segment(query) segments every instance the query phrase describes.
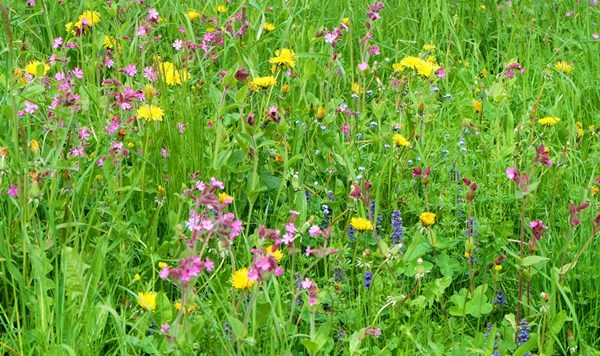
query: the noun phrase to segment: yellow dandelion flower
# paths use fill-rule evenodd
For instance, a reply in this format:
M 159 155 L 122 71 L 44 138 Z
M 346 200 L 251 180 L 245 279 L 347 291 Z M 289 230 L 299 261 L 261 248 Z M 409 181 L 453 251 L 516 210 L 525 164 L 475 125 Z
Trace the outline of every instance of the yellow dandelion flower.
M 196 305 L 192 305 L 187 308 L 187 312 L 190 313 L 198 309 Z M 181 302 L 179 301 L 178 300 L 175 304 L 175 307 L 177 311 L 181 310 L 182 306 Z
M 106 48 L 112 49 L 115 46 L 116 42 L 115 38 L 107 35 L 105 35 L 103 39 L 103 47 Z
M 317 111 L 317 117 L 320 121 L 321 120 L 324 118 L 325 114 L 326 113 L 324 108 L 323 107 L 319 107 Z
M 156 308 L 156 299 L 157 293 L 155 292 L 150 292 L 146 293 L 142 292 L 138 292 L 138 303 L 143 309 L 147 311 L 150 310 L 155 310 Z
M 478 113 L 482 112 L 483 106 L 482 102 L 480 101 L 475 101 L 473 104 L 473 108 L 476 113 Z
M 396 146 L 399 147 L 407 147 L 411 144 L 410 143 L 403 135 L 397 133 L 393 136 L 393 140 Z
M 190 12 L 189 10 L 187 14 L 191 22 L 199 18 L 200 17 L 200 13 L 194 10 L 191 10 Z
M 274 28 L 276 28 L 274 24 L 267 22 L 266 21 L 263 27 L 265 31 L 270 32 L 274 30 L 276 29 Z
M 560 118 L 556 117 L 548 117 L 550 116 L 539 119 L 537 122 L 542 125 L 551 126 L 552 126 L 559 122 L 560 120 Z
M 581 139 L 584 134 L 583 128 L 582 127 L 582 123 L 580 122 L 576 122 L 577 130 L 577 139 Z
M 350 18 L 346 17 L 342 19 L 342 24 L 346 25 L 347 26 L 348 26 L 350 22 Z
M 416 69 L 423 64 L 424 61 L 421 58 L 412 56 L 409 56 L 402 59 L 399 64 L 403 67 L 412 69 Z
M 495 265 L 494 269 L 497 271 L 501 271 L 503 267 L 501 266 L 503 265 Z
M 84 11 L 79 17 L 79 23 L 83 24 L 83 19 L 87 19 L 87 26 L 93 26 L 101 21 L 99 12 L 94 11 Z
M 137 273 L 136 273 L 133 278 L 135 281 L 139 281 L 141 280 L 141 276 Z
M 231 282 L 233 287 L 239 290 L 248 289 L 254 286 L 256 280 L 250 280 L 248 277 L 249 272 L 248 268 L 244 267 L 236 271 L 232 274 Z
M 351 225 L 354 229 L 358 231 L 362 231 L 373 230 L 373 225 L 370 220 L 364 218 L 360 218 L 356 217 L 351 219 Z
M 419 219 L 422 225 L 425 226 L 430 226 L 434 224 L 435 222 L 435 218 L 436 214 L 434 213 L 428 212 L 424 212 L 420 214 Z
M 159 262 L 158 265 L 159 268 L 162 269 L 169 266 L 168 265 L 168 264 L 164 262 Z
M 559 61 L 553 66 L 559 71 L 566 74 L 571 74 L 573 70 L 573 66 L 564 61 Z
M 431 55 L 426 58 L 426 62 L 434 64 L 437 64 L 437 60 L 435 56 L 431 56 Z
M 430 77 L 434 72 L 440 68 L 437 64 L 425 61 L 423 61 L 421 65 L 417 67 L 417 72 L 424 77 Z
M 426 45 L 422 45 L 424 46 L 422 47 L 424 51 L 428 52 L 430 51 L 434 51 L 436 48 L 437 47 L 433 44 L 424 44 Z
M 226 11 L 226 7 L 224 5 L 221 5 L 217 6 L 217 12 L 222 13 L 224 13 Z
M 278 263 L 281 261 L 284 256 L 281 250 L 280 250 L 276 248 L 273 252 L 273 247 L 267 247 L 267 250 L 268 255 L 272 256 Z
M 483 78 L 487 77 L 488 73 L 487 68 L 486 70 L 485 68 L 481 70 L 480 74 L 479 74 L 481 78 Z
M 164 114 L 163 110 L 159 107 L 154 105 L 144 105 L 140 107 L 139 107 L 136 113 L 136 117 L 142 119 L 144 119 L 148 121 L 162 121 Z
M 352 82 L 352 87 L 351 89 L 353 93 L 357 95 L 360 94 L 360 85 L 358 83 L 354 82 L 353 84 Z
M 225 202 L 229 203 L 233 202 L 233 197 L 224 192 L 220 192 L 222 193 L 219 193 L 218 198 L 221 203 L 225 203 Z
M 38 66 L 43 66 L 43 68 L 40 72 L 44 75 L 46 75 L 50 68 L 51 67 L 47 64 L 39 61 L 30 61 L 26 66 L 24 69 L 27 73 L 33 76 L 37 76 L 37 72 Z
M 170 62 L 164 62 L 159 64 L 159 71 L 163 74 L 165 82 L 169 85 L 173 86 L 174 85 L 178 85 L 182 83 L 182 81 L 187 81 L 189 78 L 189 73 L 184 70 L 176 70 L 174 64 Z
M 290 49 L 284 48 L 275 51 L 275 57 L 272 57 L 269 61 L 271 64 L 283 66 L 287 66 L 293 68 L 295 67 L 295 63 L 297 59 L 294 52 Z
M 405 69 L 405 67 L 399 63 L 395 63 L 391 65 L 394 71 L 399 73 L 404 71 Z
M 253 91 L 257 91 L 262 88 L 267 88 L 275 85 L 276 84 L 276 80 L 274 76 L 266 76 L 264 77 L 256 77 L 250 82 L 249 83 L 250 87 Z

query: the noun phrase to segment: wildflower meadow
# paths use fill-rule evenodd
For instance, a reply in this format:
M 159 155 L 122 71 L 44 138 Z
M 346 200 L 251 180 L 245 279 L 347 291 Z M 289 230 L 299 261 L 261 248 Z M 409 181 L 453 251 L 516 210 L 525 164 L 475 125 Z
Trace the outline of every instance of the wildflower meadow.
M 600 6 L 597 0 L 497 0 L 349 1 L 136 0 L 4 0 L 0 8 L 0 354 L 11 355 L 600 355 L 600 202 Z

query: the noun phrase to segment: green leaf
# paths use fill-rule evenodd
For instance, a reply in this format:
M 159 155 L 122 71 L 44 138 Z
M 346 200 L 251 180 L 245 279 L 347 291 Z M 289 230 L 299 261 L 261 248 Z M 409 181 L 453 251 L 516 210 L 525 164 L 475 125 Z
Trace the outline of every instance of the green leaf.
M 489 314 L 493 309 L 492 303 L 488 303 L 485 293 L 487 287 L 486 283 L 476 288 L 472 299 L 466 303 L 466 309 L 468 313 L 472 316 L 477 318 L 483 315 Z
M 464 289 L 461 289 L 459 293 L 455 293 L 455 294 L 451 296 L 450 301 L 455 305 L 448 309 L 450 315 L 457 316 L 465 316 L 466 314 L 466 310 L 465 306 L 467 290 L 463 288 Z
M 549 325 L 549 335 L 556 336 L 560 331 L 563 327 L 565 322 L 568 318 L 566 310 L 562 310 L 553 317 Z M 552 355 L 554 347 L 555 339 L 551 337 L 547 337 L 546 342 L 545 348 L 544 350 L 546 355 Z
M 173 319 L 172 305 L 169 299 L 164 292 L 159 292 L 156 297 L 156 309 L 153 313 L 154 322 L 160 326 L 166 323 L 171 323 Z M 182 306 L 182 308 L 185 307 L 187 308 L 187 306 Z
M 456 272 L 460 271 L 461 267 L 460 262 L 446 255 L 439 255 L 435 257 L 435 261 L 439 268 L 443 276 L 448 277 L 452 277 Z
M 63 250 L 63 277 L 65 280 L 65 289 L 68 297 L 72 300 L 77 297 L 81 297 L 84 295 L 86 287 L 86 279 L 85 272 L 90 266 L 84 263 L 83 260 L 77 251 L 70 247 L 65 247 Z
M 311 355 L 315 355 L 318 351 L 320 348 L 320 346 L 315 342 L 308 339 L 303 339 L 301 342 L 306 348 L 309 354 Z
M 523 267 L 527 267 L 535 265 L 539 263 L 544 262 L 544 263 L 549 260 L 547 257 L 539 256 L 527 256 L 522 260 L 521 264 Z
M 244 338 L 246 334 L 246 330 L 242 322 L 236 318 L 232 316 L 229 316 L 228 319 L 229 323 L 236 338 L 236 339 L 240 339 L 240 340 Z

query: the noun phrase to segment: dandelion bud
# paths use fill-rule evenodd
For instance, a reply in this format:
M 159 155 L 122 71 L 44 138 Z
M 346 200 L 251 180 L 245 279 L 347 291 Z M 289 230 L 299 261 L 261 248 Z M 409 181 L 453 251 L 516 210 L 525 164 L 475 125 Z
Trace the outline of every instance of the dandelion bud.
M 40 148 L 39 144 L 37 140 L 31 140 L 29 146 L 31 151 L 34 155 L 35 157 L 39 157 L 40 153 Z
M 323 107 L 319 107 L 317 111 L 317 117 L 320 121 L 321 120 L 324 118 L 325 114 L 325 109 Z
M 147 101 L 151 101 L 153 98 L 155 94 L 155 90 L 153 86 L 149 84 L 148 83 L 145 87 L 144 92 L 144 96 L 146 100 Z
M 418 112 L 419 116 L 422 116 L 424 111 L 424 103 L 422 102 L 420 102 L 418 106 Z
M 0 147 L 0 172 L 7 170 L 8 166 L 6 162 L 6 158 L 8 155 L 8 148 L 4 147 Z

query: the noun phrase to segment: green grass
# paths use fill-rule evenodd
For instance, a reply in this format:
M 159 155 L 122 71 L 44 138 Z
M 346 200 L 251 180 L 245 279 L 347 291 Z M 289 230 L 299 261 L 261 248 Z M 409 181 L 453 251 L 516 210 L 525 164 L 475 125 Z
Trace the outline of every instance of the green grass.
M 89 1 L 80 4 L 39 0 L 30 8 L 25 1 L 10 1 L 2 7 L 0 65 L 0 351 L 9 354 L 305 354 L 463 355 L 594 354 L 599 348 L 600 291 L 596 281 L 598 214 L 600 67 L 598 63 L 600 7 L 589 1 L 457 1 L 388 2 L 376 21 L 366 19 L 370 4 L 356 1 L 221 2 L 162 1 Z M 201 271 L 185 282 L 159 275 L 165 263 L 171 271 L 196 255 Z M 258 280 L 248 288 L 233 288 L 231 275 L 243 268 L 260 269 Z M 75 36 L 64 26 L 88 10 L 97 12 L 100 18 Z M 402 71 L 392 65 L 419 56 L 421 70 L 429 58 L 437 66 L 426 76 L 405 65 Z M 293 242 L 280 244 L 281 261 L 267 254 L 290 228 L 291 211 L 295 211 Z M 284 47 L 295 52 L 294 66 L 273 66 L 271 59 Z M 151 103 L 164 111 L 161 121 L 143 120 L 137 109 Z M 191 211 L 221 228 L 193 231 L 188 227 Z M 231 222 L 217 223 L 225 212 L 242 222 L 240 234 L 230 239 Z M 351 219 L 366 218 L 376 229 L 352 232 Z M 531 178 L 519 186 L 506 176 L 511 166 Z M 225 187 L 202 193 L 195 187 L 216 177 Z M 255 77 L 273 76 L 275 84 L 262 89 L 249 84 Z M 389 236 L 395 231 L 392 214 L 401 216 L 401 246 Z M 531 330 L 528 342 L 516 340 L 523 319 Z M 529 222 L 539 220 L 547 227 L 537 241 Z M 547 147 L 551 166 L 540 163 L 539 146 Z M 419 218 L 424 211 L 437 214 L 431 227 Z M 342 32 L 334 47 L 326 36 L 337 28 Z M 561 118 L 552 127 L 537 123 L 543 117 Z M 408 147 L 394 145 L 395 133 L 409 140 Z M 507 68 L 512 62 L 523 67 L 510 79 Z M 233 197 L 231 204 L 215 202 L 221 192 Z M 281 231 L 279 237 L 265 238 L 263 228 Z M 137 293 L 157 293 L 144 305 Z M 105 35 L 115 39 L 112 48 L 105 47 Z M 149 17 L 150 8 L 159 12 L 159 22 Z M 559 70 L 558 61 L 566 62 L 572 70 Z M 126 66 L 134 65 L 138 73 L 125 74 Z M 163 62 L 172 62 L 175 71 L 164 70 Z M 499 289 L 507 302 L 495 303 Z M 568 208 L 590 204 L 574 214 Z M 462 178 L 478 183 L 475 191 Z M 250 77 L 238 81 L 242 68 Z M 201 15 L 191 20 L 190 9 Z

